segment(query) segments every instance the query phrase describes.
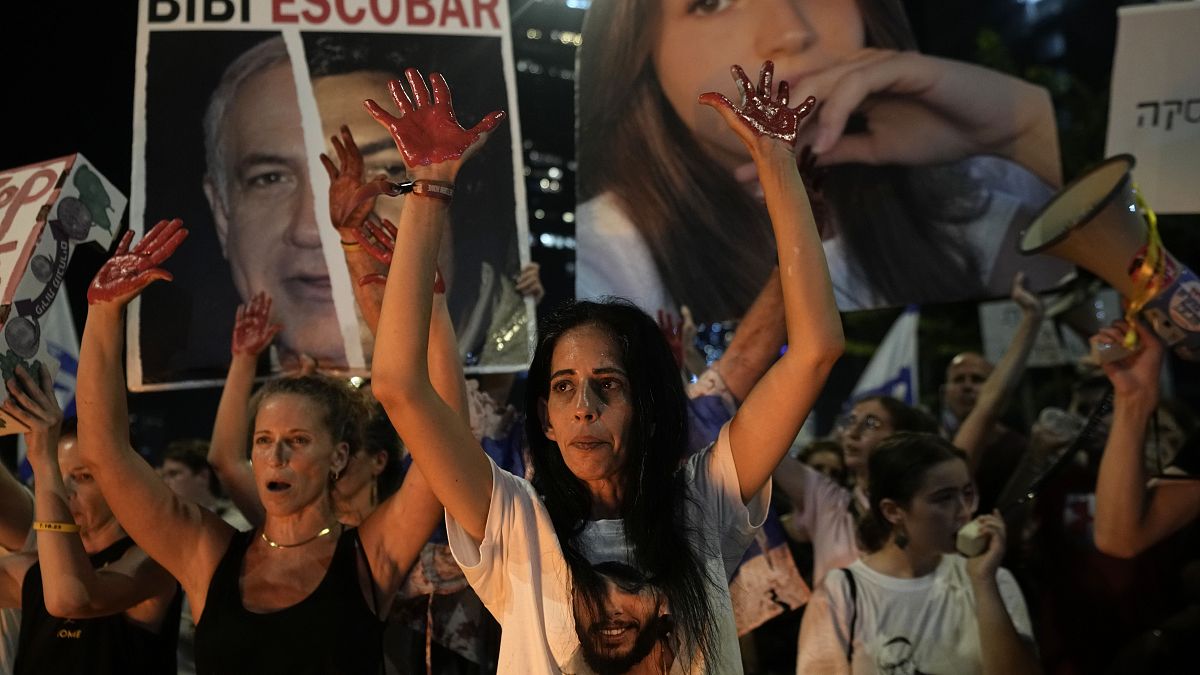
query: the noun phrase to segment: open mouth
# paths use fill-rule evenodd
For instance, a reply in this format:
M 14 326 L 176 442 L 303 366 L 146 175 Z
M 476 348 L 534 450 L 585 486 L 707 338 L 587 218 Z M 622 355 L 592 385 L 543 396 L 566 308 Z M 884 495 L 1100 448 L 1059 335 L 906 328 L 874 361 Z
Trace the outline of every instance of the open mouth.
M 277 493 L 289 490 L 292 484 L 283 481 L 268 481 L 266 486 L 269 492 Z

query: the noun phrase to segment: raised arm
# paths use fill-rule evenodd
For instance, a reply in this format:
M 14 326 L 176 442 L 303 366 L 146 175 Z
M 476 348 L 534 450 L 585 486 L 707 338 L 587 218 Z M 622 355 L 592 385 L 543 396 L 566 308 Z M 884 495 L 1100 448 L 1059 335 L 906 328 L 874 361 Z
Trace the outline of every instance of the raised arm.
M 272 301 L 268 294 L 261 292 L 254 296 L 248 304 L 238 305 L 231 343 L 231 358 L 230 367 L 217 411 L 207 459 L 233 502 L 252 525 L 259 526 L 265 521 L 265 511 L 258 495 L 252 468 L 249 462 L 247 445 L 250 432 L 249 403 L 260 354 L 267 348 L 283 326 L 270 322 Z
M 427 541 L 443 517 L 443 509 L 419 465 L 414 463 L 407 473 L 399 491 L 383 503 L 361 526 L 362 540 L 371 557 L 373 575 L 383 598 L 394 597 Z M 469 426 L 466 387 L 452 324 L 446 303 L 445 288 L 439 274 L 435 286 L 429 340 L 428 364 L 431 382 L 440 399 L 453 410 L 461 422 Z
M 815 107 L 815 100 L 810 97 L 795 109 L 789 108 L 787 82 L 780 83 L 778 98 L 772 96 L 773 64 L 765 63 L 756 89 L 739 66 L 732 69 L 743 96 L 737 107 L 719 93 L 701 95 L 700 102 L 714 107 L 747 146 L 757 166 L 775 235 L 789 349 L 752 388 L 730 425 L 730 442 L 744 502 L 749 500 L 761 489 L 787 451 L 815 401 L 832 367 L 843 351 L 844 339 L 821 242 L 797 164 L 795 141 L 800 121 Z
M 37 552 L 44 578 L 54 582 L 44 584 L 45 606 L 52 615 L 67 618 L 80 619 L 105 616 L 123 612 L 155 596 L 169 598 L 175 591 L 175 580 L 139 549 L 132 549 L 117 562 L 100 570 L 93 568 L 78 531 L 39 531 Z M 53 382 L 46 370 L 42 370 L 42 382 L 36 383 L 23 368 L 18 367 L 15 379 L 7 383 L 15 405 L 5 407 L 31 429 L 26 434 L 28 454 L 35 476 L 36 517 L 38 521 L 62 524 L 69 529 L 74 523 L 58 459 L 58 445 L 62 414 L 53 391 Z M 75 480 L 85 480 L 84 476 L 75 476 Z
M 982 666 L 981 672 L 987 675 L 1036 675 L 1042 672 L 1033 645 L 1019 633 L 1001 590 L 1001 583 L 998 573 L 1006 546 L 1006 528 L 998 512 L 979 516 L 980 530 L 987 538 L 987 549 L 981 554 L 967 560 L 967 570 L 975 596 L 975 610 L 978 626 Z M 1015 585 L 1011 592 L 1019 593 Z
M 329 199 L 330 219 L 340 238 L 346 262 L 353 284 L 355 299 L 369 328 L 374 332 L 377 328 L 383 296 L 382 284 L 371 283 L 372 280 L 380 280 L 386 272 L 392 246 L 380 243 L 394 243 L 394 229 L 389 221 L 378 221 L 372 212 L 377 198 L 388 191 L 386 176 L 378 176 L 364 184 L 364 165 L 362 155 L 348 127 L 343 125 L 338 136 L 330 137 L 337 158 L 336 163 L 323 152 L 319 157 L 330 179 Z M 380 252 L 386 249 L 387 258 L 380 257 Z M 380 242 L 390 234 L 391 242 Z
M 124 376 L 124 313 L 126 305 L 153 281 L 172 279 L 170 274 L 159 267 L 188 235 L 180 220 L 160 221 L 131 249 L 132 232 L 125 233 L 115 255 L 102 268 L 88 290 L 89 313 L 83 333 L 77 382 L 80 452 L 118 521 L 139 546 L 177 578 L 193 598 L 204 598 L 210 577 L 234 530 L 203 508 L 178 498 L 149 465 L 130 447 L 128 415 Z
M 0 465 L 0 546 L 11 552 L 19 551 L 23 548 L 30 532 L 34 509 L 33 499 L 29 492 L 6 467 Z
M 1026 366 L 1029 355 L 1036 340 L 1044 313 L 1041 299 L 1025 287 L 1024 274 L 1019 272 L 1013 280 L 1012 298 L 1021 309 L 1022 317 L 1009 347 L 982 386 L 975 405 L 960 426 L 952 442 L 967 454 L 969 471 L 974 476 L 982 458 L 982 451 L 996 422 L 1008 404 Z
M 1148 487 L 1143 460 L 1147 425 L 1159 402 L 1159 378 L 1165 347 L 1139 323 L 1137 328 L 1142 349 L 1121 360 L 1103 365 L 1114 389 L 1113 419 L 1101 462 L 1096 486 L 1095 545 L 1103 552 L 1120 558 L 1132 558 L 1200 516 L 1200 486 L 1194 481 L 1168 481 Z M 1121 345 L 1127 326 L 1124 321 L 1104 329 L 1092 340 L 1100 344 Z
M 424 188 L 407 199 L 397 227 L 397 239 L 406 243 L 394 255 L 388 277 L 377 336 L 373 370 L 373 388 L 414 459 L 448 512 L 475 538 L 481 541 L 491 500 L 490 463 L 462 417 L 442 400 L 431 381 L 427 358 L 435 262 L 443 232 L 449 225 L 449 205 L 441 191 L 452 185 L 459 168 L 504 116 L 493 112 L 468 132 L 454 118 L 448 86 L 439 74 L 431 74 L 432 96 L 417 70 L 405 71 L 414 96 L 411 100 L 398 80 L 389 85 L 401 115 L 395 118 L 372 101 L 367 102 L 368 111 L 392 132 L 410 173 Z

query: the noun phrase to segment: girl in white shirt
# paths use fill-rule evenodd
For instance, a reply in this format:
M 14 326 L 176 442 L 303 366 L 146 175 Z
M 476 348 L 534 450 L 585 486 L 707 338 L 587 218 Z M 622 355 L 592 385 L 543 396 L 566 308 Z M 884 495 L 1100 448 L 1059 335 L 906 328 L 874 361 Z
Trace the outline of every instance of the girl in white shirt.
M 978 517 L 988 548 L 970 560 L 954 552 L 957 531 L 967 523 L 978 501 L 963 452 L 935 434 L 900 432 L 881 444 L 869 458 L 869 513 L 862 522 L 861 537 L 870 554 L 839 571 L 831 573 L 810 601 L 800 639 L 806 646 L 799 657 L 797 672 L 806 674 L 851 673 L 858 675 L 881 673 L 1027 674 L 1039 672 L 1027 608 L 1010 572 L 999 567 L 1005 548 L 1004 521 L 996 514 Z

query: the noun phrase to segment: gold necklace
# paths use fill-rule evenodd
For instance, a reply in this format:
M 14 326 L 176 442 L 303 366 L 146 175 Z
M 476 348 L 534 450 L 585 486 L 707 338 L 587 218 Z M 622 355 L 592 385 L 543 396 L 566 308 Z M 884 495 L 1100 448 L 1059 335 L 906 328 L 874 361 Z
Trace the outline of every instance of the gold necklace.
M 260 532 L 261 539 L 272 548 L 281 549 L 286 549 L 298 547 L 308 544 L 317 539 L 327 535 L 331 532 L 334 526 L 331 525 L 326 527 L 310 538 L 297 543 L 287 544 L 278 543 L 269 538 L 265 532 L 265 527 Z

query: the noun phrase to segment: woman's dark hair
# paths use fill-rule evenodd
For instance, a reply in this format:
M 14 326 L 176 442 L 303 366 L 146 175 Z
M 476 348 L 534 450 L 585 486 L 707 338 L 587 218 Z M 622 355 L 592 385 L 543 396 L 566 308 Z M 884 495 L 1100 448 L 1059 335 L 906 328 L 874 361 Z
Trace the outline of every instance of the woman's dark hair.
M 168 443 L 163 454 L 163 462 L 170 461 L 175 461 L 185 465 L 194 474 L 198 474 L 203 471 L 207 471 L 209 475 L 209 492 L 214 496 L 222 496 L 220 482 L 207 459 L 209 447 L 209 442 L 205 440 L 192 438 L 177 439 Z
M 334 443 L 347 442 L 349 454 L 353 454 L 363 447 L 364 435 L 363 428 L 369 413 L 363 394 L 346 381 L 319 374 L 299 377 L 286 377 L 270 380 L 254 394 L 251 400 L 251 421 L 256 418 L 261 406 L 272 396 L 287 394 L 303 396 L 316 404 L 323 414 L 322 423 L 329 432 Z
M 604 0 L 593 2 L 583 24 L 583 43 L 578 53 L 576 100 L 579 203 L 608 192 L 614 196 L 645 240 L 664 283 L 677 305 L 688 305 L 698 321 L 718 321 L 741 317 L 762 287 L 777 258 L 767 210 L 708 155 L 669 103 L 656 76 L 652 55 L 662 23 L 661 0 Z M 988 194 L 959 166 L 873 166 L 852 164 L 829 167 L 819 181 L 854 270 L 864 276 L 872 292 L 890 305 L 918 299 L 929 302 L 976 297 L 984 292 L 970 247 L 935 224 L 960 224 L 978 217 L 986 207 Z M 867 46 L 901 50 L 916 50 L 915 39 L 900 0 L 859 0 Z
M 711 586 L 725 581 L 709 578 L 697 544 L 702 538 L 693 535 L 684 519 L 688 497 L 681 465 L 687 453 L 686 395 L 672 353 L 656 322 L 628 301 L 611 299 L 601 302 L 566 302 L 541 323 L 537 347 L 529 372 L 525 395 L 526 415 L 525 427 L 534 473 L 533 486 L 543 498 L 571 573 L 576 601 L 586 603 L 592 610 L 603 606 L 605 584 L 582 553 L 579 537 L 592 513 L 591 495 L 585 484 L 570 471 L 557 444 L 546 438 L 538 411 L 540 402 L 549 397 L 552 355 L 560 338 L 572 329 L 595 325 L 612 338 L 629 382 L 632 418 L 624 443 L 626 452 L 621 511 L 626 539 L 632 549 L 630 562 L 663 589 L 677 624 L 707 664 L 715 653 L 712 611 L 708 594 Z
M 838 483 L 845 483 L 844 452 L 842 446 L 838 442 L 830 440 L 818 440 L 810 443 L 801 450 L 797 458 L 804 464 L 808 464 L 811 458 L 816 455 L 822 453 L 831 453 L 838 457 L 839 461 L 842 462 L 842 468 L 836 471 L 833 477 Z
M 887 412 L 894 432 L 909 432 L 936 433 L 938 429 L 936 420 L 930 415 L 922 410 L 908 405 L 898 399 L 888 396 L 870 396 L 857 400 L 856 404 L 868 401 L 878 402 Z
M 886 498 L 906 507 L 923 483 L 928 470 L 934 466 L 955 459 L 966 461 L 966 454 L 936 433 L 899 432 L 887 438 L 871 454 L 868 464 L 868 495 L 870 508 L 859 524 L 859 534 L 862 545 L 867 551 L 877 551 L 883 547 L 893 528 L 883 515 L 880 504 Z
M 370 414 L 364 426 L 364 440 L 363 451 L 369 454 L 384 451 L 387 456 L 387 462 L 376 481 L 378 500 L 382 502 L 397 491 L 405 474 L 400 457 L 400 440 L 381 404 L 372 401 Z

